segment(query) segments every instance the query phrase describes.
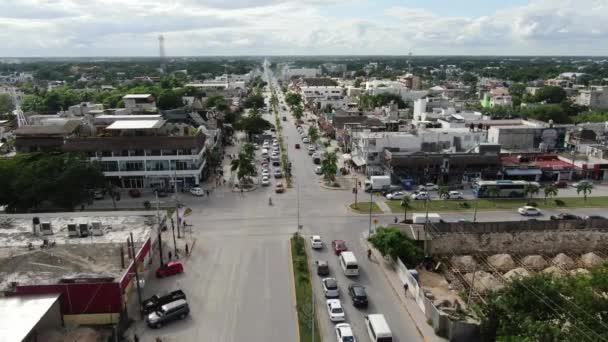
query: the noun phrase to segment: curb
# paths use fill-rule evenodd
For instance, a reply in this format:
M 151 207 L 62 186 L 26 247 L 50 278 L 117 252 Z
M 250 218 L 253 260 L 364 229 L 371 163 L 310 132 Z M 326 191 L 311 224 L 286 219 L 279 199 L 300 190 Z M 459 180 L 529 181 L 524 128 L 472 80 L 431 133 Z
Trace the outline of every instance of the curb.
M 320 187 L 325 188 L 323 189 L 333 190 L 342 191 L 347 190 L 347 189 L 341 186 L 339 188 L 326 186 L 322 180 L 321 182 L 319 182 Z
M 418 333 L 423 340 L 423 341 L 427 341 L 426 337 L 419 326 L 418 322 L 413 316 L 410 312 L 406 304 L 401 298 L 398 291 L 394 287 L 391 282 L 388 276 L 384 267 L 380 266 L 381 271 L 384 276 L 390 287 L 398 298 L 414 325 Z M 379 260 L 384 260 L 384 259 L 374 247 L 370 245 L 364 237 L 360 239 L 367 248 L 372 250 L 375 258 L 379 256 Z
M 293 268 L 293 261 L 291 243 L 291 236 L 288 240 L 288 252 L 289 271 L 291 275 L 291 285 L 292 303 L 292 307 L 293 313 L 295 320 L 297 342 L 301 341 L 299 326 L 299 316 L 297 310 L 297 304 L 295 284 L 295 276 Z
M 251 192 L 257 189 L 257 185 L 255 185 L 251 188 L 247 189 L 243 189 L 243 191 L 244 193 L 249 192 Z M 233 187 L 231 191 L 237 193 L 241 192 L 239 187 L 237 191 L 236 189 L 238 188 Z

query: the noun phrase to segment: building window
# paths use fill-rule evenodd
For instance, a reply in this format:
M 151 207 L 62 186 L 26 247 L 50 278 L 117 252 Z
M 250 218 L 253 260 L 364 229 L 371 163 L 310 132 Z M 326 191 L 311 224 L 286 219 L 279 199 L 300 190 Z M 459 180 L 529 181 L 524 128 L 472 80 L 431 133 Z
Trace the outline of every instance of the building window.
M 145 155 L 144 150 L 138 149 L 136 150 L 130 150 L 130 155 L 133 156 L 143 156 Z
M 112 157 L 112 151 L 102 151 L 101 153 L 102 157 Z
M 100 165 L 101 170 L 104 172 L 114 172 L 118 171 L 118 163 L 115 161 L 101 161 L 99 165 Z
M 121 150 L 120 152 L 120 156 L 127 157 L 129 156 L 129 151 L 127 150 Z
M 120 161 L 119 165 L 120 171 L 142 171 L 144 170 L 144 166 L 143 161 Z
M 170 164 L 168 160 L 153 160 L 151 161 L 147 161 L 146 164 L 146 170 L 151 171 L 166 171 L 170 170 Z
M 150 150 L 149 153 L 150 156 L 159 156 L 161 155 L 161 151 L 159 150 Z
M 164 149 L 162 151 L 162 155 L 166 156 L 171 155 L 177 155 L 177 151 L 176 150 L 172 150 Z

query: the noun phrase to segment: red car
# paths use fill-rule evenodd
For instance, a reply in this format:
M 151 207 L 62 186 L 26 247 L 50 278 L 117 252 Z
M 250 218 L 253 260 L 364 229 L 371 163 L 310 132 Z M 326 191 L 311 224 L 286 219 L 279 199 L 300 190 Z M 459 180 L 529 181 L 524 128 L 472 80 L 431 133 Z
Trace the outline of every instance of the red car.
M 348 249 L 346 245 L 345 241 L 341 240 L 333 240 L 332 243 L 332 249 L 333 249 L 335 254 L 338 255 L 340 255 L 342 251 L 347 251 Z
M 175 261 L 170 261 L 162 267 L 159 267 L 156 271 L 156 276 L 157 278 L 161 278 L 174 275 L 181 273 L 183 273 L 184 269 L 182 264 L 180 261 L 174 260 Z
M 568 187 L 568 183 L 565 181 L 557 181 L 553 183 L 553 186 L 557 188 L 566 188 Z

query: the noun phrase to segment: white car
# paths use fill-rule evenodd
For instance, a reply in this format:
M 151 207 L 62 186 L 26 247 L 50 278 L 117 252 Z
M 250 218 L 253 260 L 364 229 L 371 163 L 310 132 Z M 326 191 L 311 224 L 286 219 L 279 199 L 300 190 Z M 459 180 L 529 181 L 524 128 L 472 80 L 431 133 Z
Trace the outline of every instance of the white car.
M 389 193 L 386 196 L 387 199 L 392 200 L 400 200 L 407 196 L 407 193 L 402 191 L 395 191 L 397 192 Z
M 270 181 L 269 177 L 265 176 L 263 176 L 261 180 L 261 185 L 264 186 L 268 186 L 270 185 Z
M 264 168 L 262 171 L 262 177 L 269 177 L 270 173 L 270 170 L 268 168 Z
M 339 290 L 337 282 L 335 278 L 324 278 L 323 280 L 322 278 L 322 283 L 324 294 L 326 298 L 334 298 L 339 297 Z
M 204 190 L 199 187 L 195 187 L 190 189 L 190 193 L 195 196 L 203 196 L 204 194 Z
M 340 324 L 336 324 L 335 328 L 337 339 L 338 342 L 356 342 L 351 326 L 347 323 L 338 323 Z
M 308 144 L 310 142 L 308 137 L 305 137 L 302 139 L 303 143 Z
M 310 237 L 311 247 L 314 249 L 319 249 L 323 248 L 323 242 L 320 236 L 318 235 L 313 235 Z
M 540 210 L 538 208 L 531 206 L 524 206 L 518 209 L 518 213 L 524 216 L 538 216 L 542 214 Z
M 422 191 L 421 191 L 417 193 L 413 193 L 411 196 L 412 199 L 417 200 L 426 200 L 430 199 L 428 192 Z
M 449 191 L 448 198 L 451 199 L 464 199 L 464 196 L 462 192 L 456 191 Z
M 312 145 L 309 145 L 308 150 L 311 151 L 316 151 L 316 146 Z
M 419 186 L 419 190 L 422 191 L 436 191 L 438 190 L 438 186 L 435 184 L 431 183 L 427 183 L 423 185 L 421 185 Z
M 330 299 L 326 301 L 329 317 L 332 322 L 341 322 L 345 320 L 345 314 L 340 301 L 339 299 Z
M 273 155 L 269 158 L 273 161 L 279 161 L 279 155 Z
M 322 174 L 322 170 L 321 166 L 317 166 L 315 169 L 315 173 L 318 175 L 321 175 Z

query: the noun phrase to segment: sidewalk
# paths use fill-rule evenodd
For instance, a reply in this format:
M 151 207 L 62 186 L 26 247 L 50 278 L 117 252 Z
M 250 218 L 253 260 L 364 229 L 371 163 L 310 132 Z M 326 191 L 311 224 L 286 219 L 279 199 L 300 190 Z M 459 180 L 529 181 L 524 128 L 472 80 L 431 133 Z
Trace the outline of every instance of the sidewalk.
M 433 328 L 427 323 L 427 319 L 425 315 L 418 306 L 414 299 L 410 296 L 406 297 L 404 293 L 403 283 L 394 269 L 389 265 L 387 263 L 378 250 L 377 250 L 371 245 L 363 235 L 362 240 L 366 247 L 372 250 L 373 258 L 379 261 L 378 266 L 382 271 L 391 287 L 401 302 L 418 331 L 424 341 L 431 341 L 444 342 L 448 340 L 435 335 Z

